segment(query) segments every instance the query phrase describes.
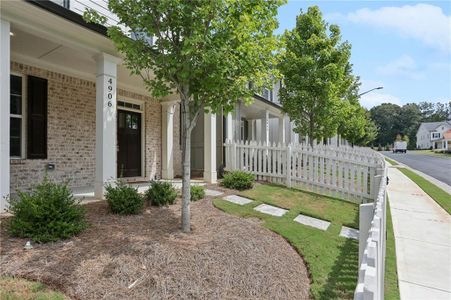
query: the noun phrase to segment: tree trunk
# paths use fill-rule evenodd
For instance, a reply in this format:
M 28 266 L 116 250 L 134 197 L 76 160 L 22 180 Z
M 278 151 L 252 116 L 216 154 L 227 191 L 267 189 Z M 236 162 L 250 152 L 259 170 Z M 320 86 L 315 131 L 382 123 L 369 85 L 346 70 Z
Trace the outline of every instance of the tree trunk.
M 182 120 L 181 124 L 183 124 L 182 133 L 182 140 L 183 138 L 182 147 L 182 167 L 183 171 L 182 180 L 182 231 L 186 233 L 190 232 L 190 203 L 191 195 L 190 193 L 191 189 L 190 185 L 191 165 L 190 159 L 191 157 L 191 133 L 197 121 L 201 108 L 197 106 L 196 111 L 190 111 L 190 99 L 183 95 L 181 96 L 182 100 Z
M 189 130 L 189 126 L 184 126 L 184 142 L 182 163 L 183 165 L 182 190 L 182 231 L 186 233 L 190 231 L 190 196 L 191 198 L 190 191 L 190 168 L 191 136 L 191 131 Z
M 190 171 L 191 134 L 191 124 L 189 107 L 188 100 L 182 99 L 182 120 L 181 124 L 183 124 L 182 133 L 183 133 L 182 156 L 182 166 L 183 170 L 182 181 L 182 231 L 186 233 L 190 232 Z
M 309 133 L 309 142 L 311 147 L 313 148 L 314 146 L 314 140 L 313 138 L 314 124 L 312 117 L 310 120 Z

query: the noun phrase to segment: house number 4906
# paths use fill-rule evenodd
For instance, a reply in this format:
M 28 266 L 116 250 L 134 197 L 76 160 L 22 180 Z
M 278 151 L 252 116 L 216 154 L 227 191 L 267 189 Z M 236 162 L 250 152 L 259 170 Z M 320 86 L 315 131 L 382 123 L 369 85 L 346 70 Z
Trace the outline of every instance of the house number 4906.
M 107 102 L 108 107 L 112 107 L 112 103 L 111 99 L 113 98 L 113 79 L 111 78 L 110 77 L 107 81 L 107 92 L 108 104 Z

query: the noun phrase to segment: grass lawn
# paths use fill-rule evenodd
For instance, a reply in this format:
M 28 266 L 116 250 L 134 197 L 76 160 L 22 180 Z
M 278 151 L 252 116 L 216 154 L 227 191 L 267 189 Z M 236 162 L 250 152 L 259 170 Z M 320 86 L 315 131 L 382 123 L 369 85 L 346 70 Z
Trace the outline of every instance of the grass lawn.
M 385 160 L 391 164 L 392 165 L 397 165 L 399 164 L 395 161 L 389 158 L 385 157 Z
M 24 279 L 8 277 L 0 277 L 0 299 L 5 300 L 58 300 L 62 300 L 67 299 L 63 294 L 50 290 L 44 285 L 42 283 L 30 281 Z
M 384 289 L 385 299 L 390 300 L 398 300 L 400 299 L 397 270 L 396 257 L 395 241 L 392 221 L 390 207 L 389 202 L 387 202 L 387 234 L 386 251 L 386 255 L 385 282 Z
M 400 168 L 398 169 L 413 181 L 424 191 L 433 199 L 443 208 L 451 215 L 451 195 L 446 192 L 437 186 L 411 170 L 406 168 Z
M 293 209 L 302 214 L 329 221 L 338 225 L 343 225 L 358 229 L 358 215 L 359 207 L 353 203 L 340 200 L 294 189 L 289 189 L 278 185 L 268 184 L 259 184 L 253 189 L 241 192 L 241 196 L 286 209 Z
M 241 206 L 219 199 L 214 199 L 214 205 L 224 211 L 242 217 L 257 217 L 264 221 L 262 225 L 286 238 L 303 258 L 309 270 L 311 277 L 311 283 L 310 294 L 315 299 L 352 299 L 357 280 L 358 266 L 358 241 L 339 237 L 341 225 L 346 224 L 356 228 L 358 223 L 358 205 L 340 200 L 272 185 L 256 185 L 254 189 L 240 193 L 245 196 L 256 200 L 248 205 Z M 332 221 L 330 227 L 325 231 L 296 223 L 292 220 L 301 213 Z M 253 208 L 262 203 L 266 203 L 290 209 L 290 211 L 282 217 L 275 217 L 257 212 Z
M 436 156 L 441 157 L 451 158 L 451 153 L 440 152 L 436 152 L 432 150 L 409 150 L 409 153 L 414 154 L 420 154 Z

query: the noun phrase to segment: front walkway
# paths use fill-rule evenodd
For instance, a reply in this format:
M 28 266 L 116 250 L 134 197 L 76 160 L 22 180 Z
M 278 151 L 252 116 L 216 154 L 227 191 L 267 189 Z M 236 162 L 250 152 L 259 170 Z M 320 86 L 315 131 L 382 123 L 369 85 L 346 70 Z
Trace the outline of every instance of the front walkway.
M 388 174 L 390 181 L 388 187 L 388 193 L 393 223 L 396 247 L 398 276 L 401 300 L 414 299 L 451 299 L 451 216 L 412 181 L 395 167 L 389 167 Z

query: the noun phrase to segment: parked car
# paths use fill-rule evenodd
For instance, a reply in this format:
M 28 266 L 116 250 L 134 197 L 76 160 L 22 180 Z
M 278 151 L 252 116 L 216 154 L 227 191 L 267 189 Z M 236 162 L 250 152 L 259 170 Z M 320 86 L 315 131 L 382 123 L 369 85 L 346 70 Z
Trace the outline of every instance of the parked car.
M 407 149 L 407 142 L 405 141 L 396 141 L 394 142 L 393 153 L 406 153 Z

